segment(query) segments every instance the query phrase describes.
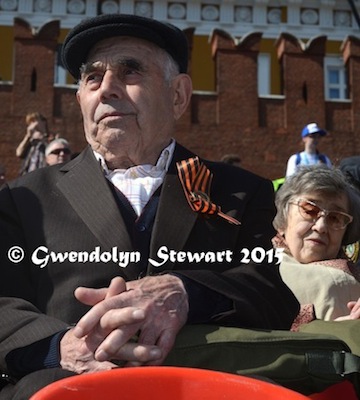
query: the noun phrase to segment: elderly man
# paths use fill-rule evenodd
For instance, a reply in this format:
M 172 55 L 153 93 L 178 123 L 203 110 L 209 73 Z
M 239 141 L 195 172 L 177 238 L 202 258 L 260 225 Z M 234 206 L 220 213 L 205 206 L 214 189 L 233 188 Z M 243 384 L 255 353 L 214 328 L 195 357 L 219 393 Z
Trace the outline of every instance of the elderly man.
M 160 365 L 171 350 L 178 332 L 185 324 L 204 323 L 243 327 L 288 329 L 298 311 L 298 303 L 279 277 L 275 263 L 277 254 L 271 254 L 272 220 L 275 212 L 271 182 L 229 165 L 202 160 L 173 140 L 175 124 L 187 108 L 192 92 L 191 78 L 187 75 L 188 46 L 186 38 L 178 28 L 154 20 L 128 15 L 103 15 L 85 21 L 71 30 L 63 45 L 63 63 L 79 82 L 77 97 L 83 115 L 85 135 L 89 145 L 77 158 L 62 166 L 42 169 L 9 184 L 0 193 L 0 230 L 8 234 L 1 243 L 0 310 L 2 318 L 0 333 L 0 366 L 9 381 L 19 381 L 16 385 L 8 384 L 2 392 L 5 399 L 20 393 L 24 398 L 47 383 L 68 375 L 110 369 L 117 365 Z M 265 265 L 250 264 L 253 260 L 269 262 Z

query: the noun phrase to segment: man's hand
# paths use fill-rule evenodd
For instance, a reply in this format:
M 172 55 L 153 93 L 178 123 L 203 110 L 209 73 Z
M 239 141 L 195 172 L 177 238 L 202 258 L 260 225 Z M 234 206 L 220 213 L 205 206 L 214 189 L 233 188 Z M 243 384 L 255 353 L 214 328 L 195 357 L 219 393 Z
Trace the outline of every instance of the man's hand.
M 90 340 L 100 342 L 95 353 L 95 359 L 100 362 L 114 360 L 125 361 L 127 365 L 160 365 L 163 361 L 173 346 L 177 333 L 186 322 L 188 311 L 188 303 L 187 294 L 181 280 L 175 276 L 169 275 L 159 275 L 125 283 L 121 278 L 115 278 L 108 289 L 98 289 L 80 288 L 76 290 L 75 294 L 78 300 L 93 307 L 78 323 L 74 329 L 74 334 L 78 339 L 86 337 Z M 137 333 L 139 335 L 137 342 L 131 341 Z
M 61 359 L 60 364 L 62 368 L 75 372 L 79 374 L 98 371 L 113 369 L 116 365 L 110 362 L 100 362 L 94 359 L 94 352 L 97 346 L 96 341 L 91 342 L 86 338 L 82 338 L 80 339 L 74 336 L 73 329 L 70 329 L 63 337 L 60 343 L 60 355 Z
M 96 327 L 89 336 L 78 337 L 74 335 L 74 328 L 69 330 L 63 337 L 60 343 L 60 364 L 62 368 L 75 372 L 79 374 L 84 373 L 111 369 L 118 366 L 116 364 L 106 361 L 99 361 L 95 359 L 94 355 L 98 347 L 104 339 L 104 331 L 98 331 Z M 85 287 L 77 289 L 79 296 L 83 298 L 86 304 L 95 304 L 100 302 L 105 299 L 120 293 L 126 289 L 125 281 L 119 278 L 113 280 L 108 288 L 88 291 Z M 123 323 L 136 323 L 144 319 L 143 311 L 136 308 L 127 307 L 123 314 Z M 127 351 L 127 359 L 132 360 L 139 359 L 131 353 L 131 345 L 125 345 L 123 351 Z

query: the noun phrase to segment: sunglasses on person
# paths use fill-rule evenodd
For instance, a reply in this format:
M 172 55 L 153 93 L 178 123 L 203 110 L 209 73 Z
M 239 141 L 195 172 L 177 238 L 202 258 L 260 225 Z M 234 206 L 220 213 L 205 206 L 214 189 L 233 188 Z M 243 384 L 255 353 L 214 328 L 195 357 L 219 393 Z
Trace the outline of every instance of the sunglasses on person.
M 305 136 L 313 139 L 317 139 L 321 137 L 322 136 L 318 133 L 310 133 L 312 134 L 307 134 L 309 135 Z
M 58 149 L 55 149 L 48 154 L 50 154 L 59 155 L 62 151 L 65 154 L 70 154 L 70 150 L 67 148 L 62 148 Z
M 298 199 L 297 201 L 289 203 L 298 206 L 299 212 L 302 217 L 307 221 L 312 221 L 314 224 L 322 215 L 325 219 L 325 223 L 330 229 L 339 230 L 345 229 L 347 225 L 353 221 L 353 217 L 345 212 L 328 210 L 324 209 L 320 207 L 315 203 L 309 200 L 303 199 Z

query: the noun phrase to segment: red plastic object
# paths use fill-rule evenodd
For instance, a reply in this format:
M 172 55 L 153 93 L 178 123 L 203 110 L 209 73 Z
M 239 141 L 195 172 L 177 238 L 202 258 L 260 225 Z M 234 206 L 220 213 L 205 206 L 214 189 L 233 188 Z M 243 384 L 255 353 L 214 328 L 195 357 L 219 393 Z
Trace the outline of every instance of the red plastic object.
M 313 400 L 343 400 L 341 399 L 350 400 L 358 400 L 355 390 L 352 384 L 347 381 L 343 381 L 345 382 L 338 383 L 331 386 L 324 391 L 320 393 L 313 394 L 308 397 Z
M 66 378 L 55 382 L 38 391 L 30 400 L 97 400 L 101 399 L 112 400 L 118 399 L 125 400 L 203 400 L 228 400 L 232 399 L 261 400 L 303 400 L 309 398 L 283 387 L 260 380 L 221 372 L 181 367 L 164 367 L 144 367 L 122 368 L 102 372 L 87 374 Z

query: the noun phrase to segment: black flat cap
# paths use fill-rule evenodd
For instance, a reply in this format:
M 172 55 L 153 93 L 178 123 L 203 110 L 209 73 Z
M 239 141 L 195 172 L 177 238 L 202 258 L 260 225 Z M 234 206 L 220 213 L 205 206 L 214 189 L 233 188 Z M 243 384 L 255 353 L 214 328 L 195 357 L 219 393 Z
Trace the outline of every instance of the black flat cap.
M 154 43 L 169 53 L 179 66 L 180 72 L 187 73 L 188 53 L 188 43 L 186 37 L 182 31 L 176 27 L 167 23 L 163 23 L 153 19 L 133 15 L 121 14 L 105 14 L 92 18 L 86 19 L 72 29 L 68 34 L 63 44 L 62 51 L 62 59 L 64 67 L 77 79 L 81 78 L 79 70 L 81 66 L 86 60 L 90 50 L 98 41 L 115 36 L 129 36 L 144 39 Z

